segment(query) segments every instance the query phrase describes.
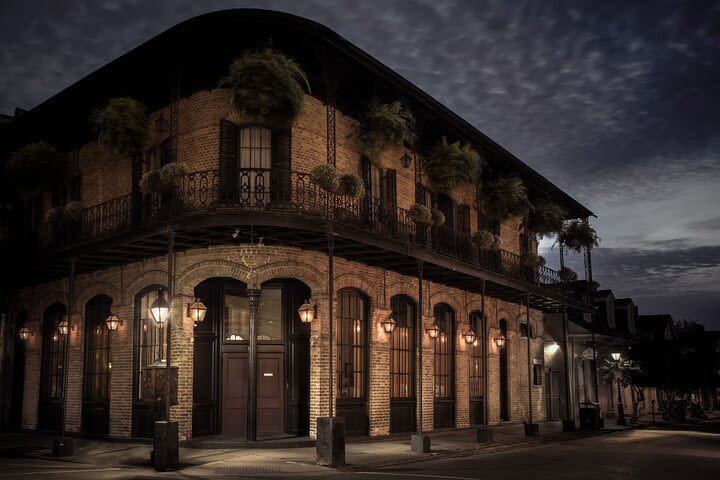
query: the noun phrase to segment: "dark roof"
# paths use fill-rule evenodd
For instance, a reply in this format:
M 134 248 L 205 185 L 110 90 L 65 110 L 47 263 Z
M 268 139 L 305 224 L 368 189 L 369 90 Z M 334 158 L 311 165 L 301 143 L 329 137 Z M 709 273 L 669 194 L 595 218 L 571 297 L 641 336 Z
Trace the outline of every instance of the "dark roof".
M 654 339 L 658 340 L 664 338 L 666 328 L 669 324 L 672 332 L 674 329 L 674 321 L 672 315 L 668 314 L 655 314 L 651 315 L 637 315 L 637 325 L 640 330 L 652 333 Z
M 185 96 L 200 90 L 213 88 L 224 74 L 231 59 L 244 50 L 261 48 L 271 40 L 273 46 L 289 53 L 301 63 L 308 73 L 315 95 L 325 96 L 322 80 L 325 60 L 331 57 L 333 73 L 340 77 L 339 106 L 345 96 L 355 96 L 365 102 L 375 95 L 405 98 L 417 109 L 422 109 L 428 119 L 426 131 L 437 130 L 473 143 L 490 163 L 501 169 L 519 173 L 535 198 L 557 201 L 575 218 L 593 216 L 592 212 L 442 104 L 396 73 L 328 28 L 313 21 L 285 13 L 253 9 L 233 9 L 208 13 L 180 23 L 104 66 L 12 121 L 12 132 L 5 132 L 2 150 L 7 151 L 25 142 L 46 139 L 67 150 L 94 137 L 86 121 L 90 112 L 114 96 L 129 95 L 142 101 L 152 110 L 168 104 L 176 93 Z
M 630 305 L 634 305 L 634 304 L 631 298 L 616 298 L 614 302 L 616 307 L 626 307 Z
M 594 294 L 594 298 L 598 298 L 598 299 L 602 298 L 606 298 L 613 295 L 613 294 L 612 290 L 606 289 L 608 290 L 597 290 Z

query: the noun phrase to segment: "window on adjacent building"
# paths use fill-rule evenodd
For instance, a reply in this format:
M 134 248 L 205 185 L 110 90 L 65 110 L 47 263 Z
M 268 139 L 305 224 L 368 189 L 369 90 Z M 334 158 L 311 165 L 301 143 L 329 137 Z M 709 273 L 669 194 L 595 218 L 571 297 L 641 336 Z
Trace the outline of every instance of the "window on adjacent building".
M 396 322 L 395 328 L 391 334 L 390 343 L 391 398 L 414 398 L 414 337 L 414 329 L 416 313 L 415 303 L 408 297 L 401 295 L 396 295 L 391 298 L 392 315 Z
M 337 318 L 338 324 L 337 379 L 337 398 L 342 399 L 364 399 L 366 394 L 367 331 L 368 327 L 368 320 L 367 301 L 364 296 L 354 290 L 342 290 L 338 293 L 339 309 Z

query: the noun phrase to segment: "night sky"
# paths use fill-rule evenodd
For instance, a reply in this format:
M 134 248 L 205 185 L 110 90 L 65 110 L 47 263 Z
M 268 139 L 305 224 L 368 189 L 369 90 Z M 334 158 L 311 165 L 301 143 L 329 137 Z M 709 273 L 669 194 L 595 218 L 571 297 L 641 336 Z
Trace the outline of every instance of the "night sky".
M 214 10 L 243 7 L 265 8 L 293 13 L 323 23 L 429 93 L 591 209 L 599 217 L 592 220 L 602 240 L 593 254 L 593 271 L 602 288 L 611 288 L 617 297 L 632 297 L 642 313 L 670 313 L 676 318 L 696 321 L 720 330 L 720 175 L 720 1 L 601 1 L 465 1 L 411 0 L 384 1 L 338 0 L 246 2 L 242 1 L 68 1 L 2 0 L 0 8 L 0 113 L 12 113 L 15 107 L 30 109 L 103 65 L 181 21 Z M 541 249 L 551 267 L 558 268 L 557 251 L 552 239 L 543 241 Z M 570 265 L 582 272 L 580 258 L 570 258 Z

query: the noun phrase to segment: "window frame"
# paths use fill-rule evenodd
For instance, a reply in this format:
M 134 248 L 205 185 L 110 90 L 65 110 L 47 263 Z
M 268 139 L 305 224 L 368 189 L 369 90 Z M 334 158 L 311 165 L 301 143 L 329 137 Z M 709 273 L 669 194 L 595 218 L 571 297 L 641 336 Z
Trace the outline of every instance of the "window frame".
M 368 363 L 369 325 L 369 299 L 362 293 L 353 289 L 341 289 L 337 295 L 338 306 L 337 317 L 337 331 L 336 376 L 336 400 L 341 401 L 366 401 L 368 394 Z M 348 378 L 345 358 L 352 358 L 353 362 L 349 364 L 351 376 Z M 352 318 L 359 313 L 362 318 Z M 348 385 L 343 384 L 347 377 Z M 351 300 L 353 305 L 347 304 Z
M 415 388 L 415 330 L 417 306 L 413 299 L 405 295 L 396 295 L 390 298 L 390 303 L 393 317 L 397 323 L 390 335 L 390 399 L 403 400 L 414 399 L 416 395 Z M 408 386 L 407 394 L 403 395 L 400 387 L 404 380 Z M 401 333 L 405 334 L 401 338 Z M 403 319 L 403 310 L 405 314 Z

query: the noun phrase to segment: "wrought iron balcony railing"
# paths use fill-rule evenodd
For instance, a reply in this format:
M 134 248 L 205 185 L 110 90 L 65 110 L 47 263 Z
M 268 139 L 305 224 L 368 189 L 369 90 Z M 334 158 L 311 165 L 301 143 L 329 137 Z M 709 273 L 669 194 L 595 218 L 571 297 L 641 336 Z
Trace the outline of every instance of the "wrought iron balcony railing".
M 341 193 L 328 192 L 312 182 L 308 173 L 295 171 L 276 171 L 265 169 L 242 169 L 236 178 L 223 180 L 216 169 L 189 173 L 177 188 L 164 193 L 145 194 L 136 205 L 131 193 L 85 209 L 81 222 L 54 226 L 46 225 L 39 233 L 39 245 L 44 248 L 60 248 L 107 237 L 143 225 L 154 224 L 186 214 L 238 211 L 258 211 L 281 214 L 293 214 L 316 217 L 352 226 L 415 245 L 512 278 L 538 285 L 560 284 L 558 272 L 547 267 L 530 267 L 524 264 L 521 257 L 505 250 L 493 251 L 480 250 L 474 243 L 470 235 L 445 226 L 429 226 L 414 222 L 408 210 L 384 203 L 372 196 L 357 199 Z

